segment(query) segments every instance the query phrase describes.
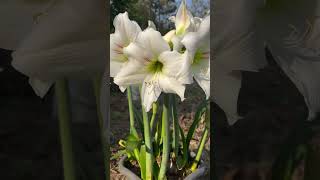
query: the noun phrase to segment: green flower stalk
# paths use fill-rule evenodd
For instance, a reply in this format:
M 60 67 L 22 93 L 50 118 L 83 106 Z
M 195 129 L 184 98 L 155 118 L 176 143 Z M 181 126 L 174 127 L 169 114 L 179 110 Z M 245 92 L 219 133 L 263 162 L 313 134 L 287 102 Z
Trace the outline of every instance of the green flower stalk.
M 130 134 L 132 134 L 137 138 L 138 138 L 138 134 L 136 130 L 135 125 L 134 112 L 133 105 L 132 96 L 131 87 L 128 87 L 127 89 L 127 93 L 128 105 L 129 109 L 130 125 Z
M 57 101 L 58 118 L 59 122 L 60 133 L 60 137 L 62 149 L 63 168 L 64 170 L 64 179 L 67 180 L 77 180 L 76 175 L 74 157 L 72 143 L 71 122 L 71 120 L 68 97 L 67 85 L 67 81 L 65 80 L 60 80 L 56 82 L 55 86 L 55 90 Z
M 153 149 L 152 145 L 151 136 L 150 125 L 148 117 L 148 113 L 146 112 L 144 107 L 142 103 L 143 124 L 144 128 L 144 137 L 146 149 L 146 180 L 152 180 L 153 174 Z
M 200 143 L 197 154 L 193 162 L 191 167 L 191 171 L 194 172 L 196 170 L 201 159 L 202 153 L 204 149 L 209 132 L 208 128 L 206 127 L 202 137 Z
M 179 141 L 180 125 L 179 125 L 177 112 L 176 103 L 175 95 L 173 94 L 170 95 L 171 110 L 171 114 L 173 122 L 173 146 L 175 158 L 177 158 L 179 149 Z
M 155 103 L 153 103 L 152 111 L 152 115 L 150 123 L 151 131 L 153 134 L 154 132 L 154 128 L 155 124 L 154 126 L 155 122 L 156 116 L 158 108 L 158 105 L 156 101 Z
M 209 133 L 210 125 L 210 107 L 209 105 L 206 109 L 204 116 L 205 116 L 205 121 L 206 125 L 202 136 L 200 142 L 199 146 L 198 151 L 194 160 L 191 166 L 191 171 L 193 172 L 197 169 L 198 165 L 201 160 L 201 158 L 205 145 L 206 144 Z
M 162 129 L 163 147 L 162 159 L 161 163 L 159 175 L 159 180 L 161 180 L 165 179 L 166 172 L 168 168 L 168 164 L 170 153 L 170 133 L 169 114 L 169 106 L 170 102 L 168 93 L 164 95 L 164 100 L 162 116 Z

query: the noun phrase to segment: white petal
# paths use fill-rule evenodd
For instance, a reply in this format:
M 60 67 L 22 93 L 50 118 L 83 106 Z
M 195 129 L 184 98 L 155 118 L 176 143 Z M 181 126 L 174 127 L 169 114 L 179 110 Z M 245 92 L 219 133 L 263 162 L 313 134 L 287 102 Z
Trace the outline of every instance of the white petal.
M 110 77 L 115 77 L 119 72 L 121 69 L 123 65 L 123 63 L 115 61 L 110 61 Z
M 161 93 L 161 92 L 170 93 L 174 93 L 179 95 L 181 99 L 182 102 L 184 99 L 185 86 L 183 85 L 175 79 L 159 74 L 155 74 L 157 75 L 151 75 L 147 76 L 142 86 L 142 101 L 145 108 L 147 112 L 151 109 L 153 101 L 154 102 L 156 102 Z
M 168 44 L 164 39 L 161 34 L 161 33 L 151 28 L 148 28 L 139 34 L 137 39 L 136 42 L 137 43 L 142 47 L 146 50 L 145 51 L 152 53 L 153 56 L 155 57 L 159 56 L 162 52 L 170 50 L 170 46 Z
M 126 47 L 130 42 L 133 42 L 137 36 L 141 31 L 141 29 L 139 25 L 134 21 L 131 21 L 128 16 L 128 14 L 126 11 L 125 13 L 121 13 L 116 16 L 114 20 L 115 34 L 119 34 L 122 39 L 122 42 L 124 42 Z
M 177 79 L 162 75 L 159 75 L 159 83 L 161 88 L 163 92 L 168 93 L 172 93 L 177 94 L 180 98 L 182 102 L 185 98 L 184 97 L 185 89 L 185 85 L 184 85 L 180 82 Z
M 29 78 L 29 83 L 30 85 L 33 89 L 36 94 L 37 95 L 42 98 L 46 95 L 50 88 L 53 84 L 53 82 L 45 82 L 38 79 L 35 79 Z
M 185 33 L 185 32 L 189 27 L 191 23 L 192 16 L 188 9 L 187 10 L 187 5 L 185 0 L 182 0 L 181 3 L 181 4 L 177 12 L 175 20 L 175 24 L 177 33 L 177 35 L 181 35 Z
M 194 32 L 194 31 L 198 31 L 199 28 L 203 19 L 198 17 L 195 17 L 191 19 L 191 28 L 190 26 L 189 31 Z
M 207 16 L 201 23 L 201 24 L 197 32 L 190 32 L 185 35 L 181 42 L 186 48 L 189 51 L 194 53 L 199 49 L 206 52 L 210 51 L 210 16 Z
M 184 37 L 181 42 L 186 48 L 189 52 L 196 53 L 196 52 L 203 42 L 204 39 L 201 38 L 197 32 L 191 32 L 187 33 Z M 209 39 L 206 40 L 208 43 L 205 44 L 209 45 Z
M 213 88 L 211 93 L 212 95 L 213 101 L 219 105 L 225 113 L 227 117 L 228 123 L 232 126 L 240 117 L 237 112 L 237 108 L 238 96 L 241 85 L 241 72 L 229 73 L 219 72 L 218 70 L 214 70 L 212 83 L 213 81 Z
M 192 74 L 190 70 L 190 67 L 191 65 L 186 56 L 188 55 L 184 54 L 181 54 L 176 51 L 166 51 L 159 56 L 159 61 L 162 62 L 163 62 L 164 67 L 163 65 L 162 73 L 166 75 L 167 76 L 172 77 L 176 79 L 180 82 L 184 84 L 190 84 L 193 82 L 192 78 Z M 181 68 L 176 68 L 179 67 Z
M 99 1 L 82 1 L 74 4 L 70 1 L 56 1 L 56 4 L 50 8 L 46 14 L 40 17 L 37 24 L 33 28 L 30 34 L 25 38 L 17 50 L 21 51 L 25 51 L 34 52 L 47 49 L 52 49 L 64 44 L 69 44 L 75 42 L 91 40 L 96 39 L 104 40 L 107 32 L 105 24 L 106 17 L 104 17 L 103 4 L 103 2 Z
M 264 41 L 260 39 L 256 27 L 257 10 L 263 5 L 263 1 L 241 0 L 236 1 L 224 0 L 219 1 L 214 1 L 215 11 L 212 15 L 214 20 L 213 23 L 214 28 L 213 33 L 213 42 L 211 47 L 214 53 L 214 63 L 229 69 L 230 70 L 239 70 L 256 71 L 260 68 L 264 67 L 266 64 L 264 49 Z M 231 2 L 233 6 L 229 6 Z
M 319 94 L 320 88 L 320 82 L 319 78 L 317 78 L 320 73 L 320 56 L 318 56 L 318 61 L 308 61 L 308 59 L 302 59 L 298 57 L 293 57 L 289 55 L 286 56 L 282 54 L 276 57 L 276 60 L 280 66 L 296 86 L 300 92 L 303 96 L 306 104 L 309 109 L 309 113 L 308 120 L 312 120 L 315 118 L 316 114 L 320 112 L 320 98 Z
M 73 77 L 88 78 L 100 73 L 103 73 L 106 67 L 107 60 L 106 62 L 107 55 L 106 51 L 107 45 L 104 40 L 94 40 L 90 41 L 86 41 L 75 43 L 63 45 L 56 48 L 33 52 L 15 51 L 12 55 L 13 59 L 12 63 L 13 67 L 22 73 L 32 78 L 36 78 L 45 81 L 50 81 L 58 79 L 62 77 Z
M 35 24 L 36 16 L 41 14 L 42 11 L 43 13 L 45 8 L 50 4 L 48 0 L 44 1 L 40 1 L 36 3 L 29 3 L 25 1 L 10 0 L 6 1 L 0 1 L 0 16 L 1 20 L 0 37 L 1 41 L 0 42 L 0 48 L 6 49 L 15 50 L 19 44 L 31 30 L 34 24 Z
M 270 13 L 264 14 L 260 20 L 263 20 L 264 26 L 269 28 L 263 28 L 261 23 L 259 26 L 264 35 L 266 42 L 277 62 L 284 71 L 293 82 L 304 97 L 305 102 L 309 110 L 309 114 L 308 119 L 311 120 L 315 118 L 316 114 L 320 112 L 320 98 L 319 94 L 320 88 L 320 82 L 318 78 L 320 71 L 320 51 L 319 14 L 320 2 L 317 0 L 313 0 L 306 3 L 303 1 L 295 1 L 292 3 L 284 4 L 287 6 L 279 6 L 276 14 Z M 271 4 L 275 6 L 276 4 Z
M 134 59 L 141 62 L 141 63 L 145 62 L 154 58 L 154 56 L 152 52 L 146 49 L 140 44 L 136 42 L 132 42 L 134 43 L 130 43 L 129 46 L 128 46 L 124 48 L 123 49 L 124 54 L 131 59 Z
M 171 43 L 171 40 L 175 34 L 176 33 L 175 30 L 172 30 L 170 31 L 163 36 L 163 37 L 165 40 L 166 41 L 169 43 L 170 41 Z
M 199 25 L 199 27 L 197 31 L 198 32 L 200 37 L 205 38 L 211 39 L 210 38 L 210 16 L 206 16 L 203 20 L 199 21 L 201 22 Z
M 192 71 L 194 75 L 195 80 L 196 80 L 205 93 L 207 100 L 210 96 L 210 63 L 209 59 L 203 59 L 197 64 L 193 64 L 192 67 Z
M 195 75 L 194 77 L 197 82 L 201 88 L 202 88 L 206 95 L 206 99 L 209 99 L 210 95 L 210 80 L 206 79 L 208 78 L 203 78 L 200 76 Z
M 158 79 L 154 79 L 156 78 L 152 75 L 148 75 L 143 83 L 141 91 L 142 98 L 142 102 L 146 112 L 150 111 L 150 110 L 152 106 L 153 102 L 156 102 L 161 93 L 161 90 Z
M 110 37 L 110 61 L 124 62 L 128 59 L 127 58 L 123 53 L 123 49 L 125 46 L 125 42 L 122 41 L 121 35 L 117 34 L 111 34 Z
M 149 20 L 148 23 L 148 28 L 151 28 L 155 30 L 157 29 L 155 24 L 154 23 L 154 22 Z
M 173 50 L 178 51 L 180 51 L 183 47 L 182 41 L 182 37 L 180 36 L 175 35 L 171 38 L 173 39 L 171 40 L 173 44 Z
M 124 86 L 126 87 L 130 85 L 137 85 L 142 84 L 146 76 L 145 66 L 138 61 L 134 60 L 129 60 L 128 62 L 123 64 L 123 66 L 120 71 L 115 77 L 114 80 L 115 84 L 119 85 L 120 86 Z

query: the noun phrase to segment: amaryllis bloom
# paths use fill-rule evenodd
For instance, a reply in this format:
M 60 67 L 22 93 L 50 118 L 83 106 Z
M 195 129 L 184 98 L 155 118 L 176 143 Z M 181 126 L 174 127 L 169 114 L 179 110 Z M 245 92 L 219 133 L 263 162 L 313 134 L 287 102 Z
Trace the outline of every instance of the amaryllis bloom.
M 230 82 L 222 82 L 216 86 L 223 89 L 229 89 L 229 91 L 220 91 L 219 96 L 222 102 L 226 98 L 224 111 L 228 114 L 237 115 L 237 98 L 241 84 L 241 76 L 238 70 L 251 71 L 257 71 L 266 65 L 264 49 L 265 47 L 269 48 L 276 61 L 297 87 L 305 99 L 306 104 L 309 109 L 309 115 L 308 119 L 313 119 L 320 110 L 320 81 L 318 77 L 320 70 L 320 0 L 312 0 L 307 3 L 302 0 L 293 1 L 285 0 L 278 1 L 268 0 L 242 0 L 238 1 L 218 0 L 214 2 L 214 30 L 213 49 L 215 53 L 213 62 L 214 66 L 214 79 L 216 72 L 223 75 Z M 232 124 L 238 119 L 230 119 L 228 123 Z M 234 89 L 230 90 L 231 86 Z
M 197 82 L 204 91 L 208 100 L 209 96 L 210 98 L 210 16 L 207 16 L 202 22 L 200 26 L 196 32 L 190 32 L 186 34 L 181 43 L 185 46 L 186 50 L 187 58 L 186 63 L 190 63 L 191 65 L 191 71 L 190 75 L 192 75 Z
M 185 86 L 184 84 L 185 80 L 183 76 L 179 76 L 180 69 L 184 61 L 184 57 L 176 51 L 170 51 L 170 48 L 168 44 L 163 38 L 159 32 L 151 28 L 148 28 L 140 33 L 135 41 L 128 46 L 123 50 L 129 59 L 128 63 L 120 71 L 114 79 L 115 83 L 120 86 L 138 85 L 142 84 L 141 97 L 142 95 L 142 102 L 146 111 L 150 110 L 153 102 L 156 102 L 161 93 L 161 92 L 178 94 L 183 101 L 184 99 Z
M 170 20 L 175 23 L 175 30 L 172 30 L 167 33 L 164 37 L 167 42 L 169 42 L 172 49 L 179 51 L 184 47 L 181 43 L 181 41 L 185 34 L 189 32 L 193 32 L 197 30 L 202 20 L 202 19 L 197 17 L 193 17 L 190 11 L 188 10 L 187 5 L 185 0 L 182 0 L 178 10 L 176 16 L 174 16 L 170 17 Z
M 35 14 L 31 14 L 21 19 L 21 24 L 24 24 L 27 18 L 34 20 L 30 30 L 19 43 L 16 48 L 12 45 L 14 52 L 12 55 L 13 59 L 12 64 L 15 69 L 28 76 L 31 85 L 39 96 L 43 97 L 51 86 L 56 80 L 64 77 L 89 78 L 97 74 L 105 72 L 107 54 L 106 52 L 107 44 L 105 36 L 107 31 L 105 26 L 106 22 L 104 6 L 103 1 L 87 1 L 83 2 L 73 1 L 45 1 L 49 4 L 40 12 Z M 16 6 L 9 6 L 12 13 L 19 14 L 18 9 L 22 8 L 18 2 Z M 29 4 L 27 6 L 37 6 L 37 3 L 30 1 L 21 1 Z M 9 34 L 1 34 L 1 39 L 11 35 Z M 13 20 L 18 20 L 13 24 L 19 24 L 18 18 Z M 25 11 L 21 11 L 22 15 L 26 15 Z M 2 41 L 0 41 L 0 47 L 6 47 L 1 45 Z M 8 21 L 12 21 L 10 18 Z
M 135 21 L 131 21 L 128 16 L 127 12 L 123 13 L 121 13 L 116 16 L 113 23 L 115 28 L 115 32 L 114 33 L 110 35 L 110 75 L 111 77 L 115 77 L 116 75 L 120 70 L 123 65 L 128 62 L 128 57 L 123 53 L 123 49 L 136 39 L 137 35 L 141 32 L 141 28 L 139 26 Z M 150 23 L 150 26 L 152 26 L 152 23 Z

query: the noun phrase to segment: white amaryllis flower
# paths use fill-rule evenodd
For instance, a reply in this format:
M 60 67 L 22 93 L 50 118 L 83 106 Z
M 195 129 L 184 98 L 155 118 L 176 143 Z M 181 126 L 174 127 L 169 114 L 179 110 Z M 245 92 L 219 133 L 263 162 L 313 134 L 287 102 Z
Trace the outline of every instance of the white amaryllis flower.
M 202 19 L 197 17 L 193 17 L 190 11 L 188 10 L 186 1 L 182 0 L 177 12 L 176 16 L 173 16 L 169 18 L 171 21 L 175 23 L 175 30 L 170 31 L 164 36 L 167 42 L 169 42 L 172 49 L 179 51 L 183 48 L 181 41 L 185 34 L 189 32 L 193 32 L 196 31 L 201 23 Z
M 186 0 L 182 0 L 180 6 L 178 10 L 175 18 L 172 18 L 173 21 L 174 19 L 176 29 L 176 33 L 177 35 L 181 35 L 185 34 L 188 29 L 189 28 L 190 28 L 192 24 L 191 23 L 193 17 L 191 13 L 188 9 L 187 7 Z
M 110 37 L 110 75 L 111 77 L 115 77 L 116 75 L 120 70 L 123 65 L 128 62 L 128 57 L 123 53 L 123 49 L 136 39 L 137 35 L 141 32 L 141 28 L 139 26 L 135 21 L 131 21 L 128 16 L 127 12 L 123 13 L 121 13 L 116 16 L 114 20 L 115 33 L 111 34 Z
M 187 59 L 185 63 L 190 63 L 191 65 L 191 71 L 190 75 L 194 77 L 194 78 L 200 86 L 204 91 L 208 100 L 209 96 L 210 98 L 210 16 L 207 16 L 202 22 L 199 28 L 196 32 L 190 32 L 186 34 L 181 43 L 185 46 L 187 55 Z
M 319 94 L 320 86 L 320 80 L 317 78 L 320 71 L 320 13 L 320 0 L 312 0 L 307 3 L 303 0 L 291 1 L 287 0 L 275 1 L 270 0 L 266 1 L 246 0 L 233 1 L 229 0 L 218 0 L 213 2 L 215 7 L 214 14 L 214 30 L 213 49 L 215 53 L 213 62 L 214 66 L 214 78 L 217 78 L 215 72 L 219 73 L 225 79 L 230 79 L 230 82 L 214 81 L 223 83 L 218 85 L 219 88 L 230 89 L 231 82 L 233 82 L 233 89 L 229 91 L 222 91 L 219 95 L 222 102 L 225 99 L 224 103 L 227 108 L 223 108 L 227 114 L 231 114 L 237 117 L 237 99 L 241 83 L 241 76 L 234 72 L 239 70 L 252 71 L 256 71 L 260 68 L 266 65 L 264 49 L 266 45 L 271 51 L 276 61 L 297 87 L 304 97 L 309 110 L 309 119 L 313 119 L 316 113 L 320 111 L 320 98 Z M 238 119 L 229 119 L 229 123 L 232 124 Z
M 140 33 L 135 41 L 125 48 L 124 49 L 124 53 L 128 55 L 129 61 L 120 71 L 114 79 L 115 83 L 120 86 L 137 85 L 142 84 L 142 102 L 146 111 L 150 110 L 153 102 L 156 102 L 161 93 L 161 92 L 178 94 L 183 101 L 184 99 L 185 86 L 184 84 L 185 80 L 183 76 L 179 76 L 180 68 L 184 61 L 184 56 L 175 51 L 170 51 L 170 48 L 168 44 L 163 38 L 159 32 L 151 28 L 148 28 Z
M 80 2 L 74 0 L 70 1 L 55 1 L 52 5 L 50 0 L 48 5 L 43 12 L 38 13 L 34 22 L 30 27 L 30 32 L 24 33 L 24 37 L 19 37 L 19 43 L 17 48 L 15 44 L 11 45 L 14 51 L 12 65 L 16 69 L 29 77 L 29 82 L 39 96 L 43 97 L 54 82 L 58 79 L 64 77 L 75 77 L 88 78 L 98 73 L 103 73 L 105 69 L 107 54 L 106 52 L 107 44 L 105 36 L 107 31 L 105 26 L 106 20 L 105 16 L 104 5 L 102 1 L 86 1 Z M 30 3 L 28 6 L 37 6 L 37 3 L 32 3 L 29 1 L 22 1 L 14 6 L 7 6 L 14 15 L 19 17 L 21 2 Z M 21 23 L 16 17 L 14 24 L 23 24 L 31 22 L 25 20 L 35 18 L 31 13 L 27 14 L 22 10 L 22 15 L 29 15 L 21 19 Z M 11 34 L 0 34 L 2 40 Z M 5 47 L 6 44 L 2 45 L 0 40 L 0 47 Z M 16 41 L 17 36 L 12 39 Z M 6 21 L 12 21 L 10 18 Z

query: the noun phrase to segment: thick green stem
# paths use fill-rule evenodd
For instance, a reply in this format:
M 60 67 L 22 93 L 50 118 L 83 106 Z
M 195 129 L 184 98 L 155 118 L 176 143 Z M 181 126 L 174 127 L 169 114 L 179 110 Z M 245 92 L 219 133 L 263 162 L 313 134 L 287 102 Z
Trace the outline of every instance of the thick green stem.
M 159 175 L 159 180 L 161 180 L 165 179 L 166 173 L 168 167 L 168 163 L 170 154 L 170 134 L 169 113 L 169 95 L 165 94 L 164 96 L 164 100 L 162 116 L 162 130 L 163 146 L 163 150 L 161 163 Z
M 191 167 L 191 171 L 194 172 L 196 170 L 201 158 L 204 147 L 206 143 L 209 132 L 209 129 L 206 127 L 200 142 L 197 154 L 193 162 Z
M 146 149 L 146 180 L 152 180 L 153 176 L 153 150 L 151 138 L 150 123 L 149 124 L 148 114 L 145 110 L 144 106 L 143 105 L 143 101 L 141 101 L 142 107 L 143 120 L 144 132 L 144 137 Z
M 174 154 L 176 158 L 177 158 L 179 150 L 179 133 L 180 129 L 178 119 L 177 111 L 176 106 L 176 102 L 175 95 L 173 94 L 170 95 L 171 107 L 171 114 L 173 121 L 173 144 Z
M 104 161 L 104 169 L 105 175 L 106 180 L 109 180 L 110 175 L 109 170 L 109 158 L 108 156 L 109 152 L 109 148 L 107 142 L 105 138 L 105 129 L 103 128 L 104 126 L 102 115 L 100 109 L 100 96 L 101 78 L 99 77 L 100 78 L 95 78 L 93 83 L 94 91 L 96 99 L 96 104 L 97 114 L 99 122 L 100 128 L 100 132 L 102 148 L 103 155 Z M 105 92 L 104 92 L 102 93 L 107 93 Z
M 128 105 L 129 109 L 130 125 L 130 133 L 134 135 L 134 136 L 138 138 L 138 134 L 135 127 L 134 111 L 133 106 L 132 98 L 131 87 L 128 87 L 127 89 L 127 93 Z
M 152 134 L 154 134 L 154 130 L 155 126 L 154 128 L 155 125 L 154 125 L 156 117 L 158 106 L 156 101 L 155 103 L 153 103 L 152 111 L 152 115 L 150 123 L 151 130 Z
M 55 86 L 55 90 L 57 101 L 57 105 L 59 124 L 60 132 L 60 136 L 62 148 L 62 154 L 64 173 L 64 179 L 67 180 L 76 180 L 76 174 L 75 167 L 73 150 L 72 143 L 71 120 L 69 105 L 67 82 L 66 80 L 60 80 L 56 82 Z

